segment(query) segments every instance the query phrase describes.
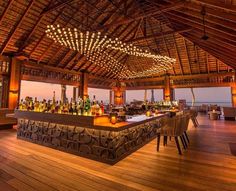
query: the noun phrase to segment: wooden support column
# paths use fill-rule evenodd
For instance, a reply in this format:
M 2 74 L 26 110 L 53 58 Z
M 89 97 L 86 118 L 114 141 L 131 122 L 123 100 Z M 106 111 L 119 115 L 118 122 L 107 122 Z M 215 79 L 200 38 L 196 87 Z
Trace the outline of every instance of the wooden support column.
M 147 100 L 147 89 L 145 89 L 144 94 L 144 102 L 148 101 Z
M 124 105 L 125 103 L 124 94 L 126 87 L 125 89 L 125 84 L 121 82 L 117 82 L 116 84 L 117 85 L 113 87 L 114 95 L 114 104 L 119 106 L 120 105 Z
M 231 92 L 232 102 L 232 106 L 235 107 L 236 107 L 236 87 L 231 87 Z
M 81 71 L 81 77 L 79 89 L 79 95 L 84 101 L 85 99 L 88 95 L 88 73 L 85 71 Z
M 174 98 L 174 90 L 175 89 L 171 88 L 170 82 L 170 78 L 169 75 L 167 75 L 165 76 L 164 87 L 165 85 L 164 90 L 164 100 L 167 101 L 172 101 Z
M 62 103 L 65 103 L 66 101 L 66 85 L 61 85 L 61 99 Z
M 110 90 L 109 95 L 109 103 L 110 105 L 113 104 L 113 90 Z
M 155 101 L 154 94 L 154 89 L 151 89 L 151 102 L 153 103 Z
M 76 98 L 76 93 L 77 87 L 73 87 L 73 101 L 76 101 L 77 96 Z
M 20 73 L 21 71 L 21 61 L 16 58 L 12 58 L 10 70 L 10 80 L 9 91 L 9 95 L 8 108 L 11 109 L 15 109 L 17 106 L 19 100 L 20 94 L 21 75 Z
M 123 104 L 126 104 L 126 89 L 123 93 Z

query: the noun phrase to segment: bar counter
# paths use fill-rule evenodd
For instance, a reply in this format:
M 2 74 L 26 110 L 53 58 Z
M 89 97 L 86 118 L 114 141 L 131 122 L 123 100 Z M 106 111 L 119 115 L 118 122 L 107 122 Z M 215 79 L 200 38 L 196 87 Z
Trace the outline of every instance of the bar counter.
M 156 116 L 148 117 L 141 115 L 133 117 L 124 122 L 120 122 L 113 125 L 110 123 L 107 115 L 99 116 L 87 116 L 63 114 L 44 113 L 28 111 L 23 111 L 15 110 L 15 116 L 18 120 L 17 137 L 21 139 L 35 143 L 71 153 L 106 163 L 113 164 L 117 162 L 155 138 L 156 134 L 155 132 L 159 119 L 166 116 L 165 114 L 160 114 Z

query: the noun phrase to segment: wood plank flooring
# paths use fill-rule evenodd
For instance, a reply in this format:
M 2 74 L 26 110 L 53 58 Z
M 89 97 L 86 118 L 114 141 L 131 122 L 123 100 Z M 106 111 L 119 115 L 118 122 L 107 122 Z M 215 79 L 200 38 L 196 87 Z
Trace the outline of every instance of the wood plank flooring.
M 177 190 L 182 191 L 205 190 L 214 191 L 221 190 L 236 191 L 236 156 L 233 156 L 230 151 L 229 143 L 236 143 L 236 121 L 225 121 L 222 119 L 218 121 L 209 121 L 206 116 L 199 116 L 200 127 L 196 129 L 190 124 L 189 129 L 190 147 L 182 156 L 178 156 L 174 141 L 168 141 L 168 146 L 164 147 L 161 140 L 160 152 L 156 152 L 156 139 L 113 166 L 101 163 L 31 143 L 16 139 L 16 134 L 15 130 L 4 130 L 0 131 L 0 191 L 52 191 L 56 190 L 67 191 L 81 190 L 82 191 L 94 191 L 98 190 L 105 191 L 113 191 L 117 190 L 124 191 L 135 191 L 140 190 L 147 191 L 168 190 L 173 191 Z

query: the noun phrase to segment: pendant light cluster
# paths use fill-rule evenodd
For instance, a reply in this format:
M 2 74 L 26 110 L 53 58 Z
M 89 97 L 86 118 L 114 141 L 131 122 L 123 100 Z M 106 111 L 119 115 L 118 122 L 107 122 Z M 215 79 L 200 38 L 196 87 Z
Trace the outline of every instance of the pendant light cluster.
M 99 32 L 88 32 L 90 31 L 82 32 L 76 28 L 72 29 L 68 28 L 61 28 L 60 25 L 54 26 L 48 24 L 46 32 L 47 36 L 62 45 L 70 48 L 77 51 L 86 56 L 89 61 L 103 68 L 109 72 L 115 73 L 118 78 L 135 78 L 153 75 L 155 75 L 160 72 L 168 70 L 172 67 L 172 65 L 176 60 L 170 57 L 153 54 L 146 50 L 141 49 L 131 44 L 127 44 L 121 41 L 117 38 L 113 40 L 105 35 L 104 36 Z M 138 57 L 142 57 L 151 59 L 150 65 L 149 69 L 141 72 L 137 72 L 129 70 L 126 64 L 121 63 L 113 57 L 106 51 L 112 49 L 117 50 L 126 54 Z

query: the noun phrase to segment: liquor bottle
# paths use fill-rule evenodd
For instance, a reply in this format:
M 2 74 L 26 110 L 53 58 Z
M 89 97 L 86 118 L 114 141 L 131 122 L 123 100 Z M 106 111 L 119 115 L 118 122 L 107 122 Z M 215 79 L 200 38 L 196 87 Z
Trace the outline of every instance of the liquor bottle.
M 76 100 L 73 105 L 72 103 L 73 114 L 75 115 L 78 115 L 77 104 Z
M 91 105 L 91 104 L 88 94 L 85 100 L 84 106 L 84 110 L 85 114 L 89 114 L 90 113 Z
M 98 104 L 98 100 L 95 105 L 95 114 L 98 115 L 99 115 L 100 105 Z
M 21 99 L 19 103 L 18 109 L 21 110 L 23 110 L 23 99 Z
M 55 95 L 55 91 L 53 91 L 53 101 L 52 101 L 55 106 L 56 100 Z
M 34 111 L 39 112 L 39 103 L 37 99 L 37 97 L 35 97 L 33 105 L 34 107 Z
M 83 114 L 83 101 L 81 97 L 78 98 L 77 110 L 79 115 Z
M 93 100 L 91 108 L 91 114 L 94 115 L 96 114 L 96 104 Z
M 101 111 L 101 115 L 104 114 L 104 105 L 102 100 L 100 104 Z
M 72 103 L 70 103 L 69 106 L 69 113 L 72 114 L 73 114 Z
M 59 111 L 59 103 L 60 102 L 56 101 L 55 106 L 55 113 L 58 113 Z
M 69 106 L 68 99 L 66 99 L 66 102 L 64 104 L 63 111 L 64 113 L 68 113 L 69 111 Z

